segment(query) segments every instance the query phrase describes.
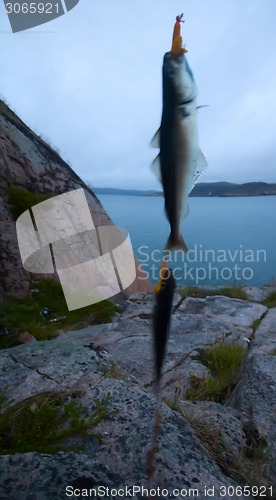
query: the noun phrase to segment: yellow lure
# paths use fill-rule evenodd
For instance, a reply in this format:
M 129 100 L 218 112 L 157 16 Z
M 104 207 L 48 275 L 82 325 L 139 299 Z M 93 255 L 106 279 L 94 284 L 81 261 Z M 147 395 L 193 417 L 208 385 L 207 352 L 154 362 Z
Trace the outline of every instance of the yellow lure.
M 181 27 L 181 21 L 177 20 L 180 19 L 179 16 L 178 16 L 174 26 L 173 37 L 172 42 L 171 53 L 175 55 L 188 52 L 185 48 L 182 47 Z

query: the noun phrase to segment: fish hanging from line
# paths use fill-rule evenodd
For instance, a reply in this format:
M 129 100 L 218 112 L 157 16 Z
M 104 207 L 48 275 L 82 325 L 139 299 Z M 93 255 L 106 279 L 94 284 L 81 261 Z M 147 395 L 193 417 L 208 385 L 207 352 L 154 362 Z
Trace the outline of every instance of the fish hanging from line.
M 183 249 L 186 253 L 188 249 L 181 234 L 180 226 L 184 216 L 188 214 L 187 198 L 202 173 L 207 167 L 207 162 L 200 150 L 199 146 L 197 116 L 197 89 L 193 74 L 187 61 L 185 54 L 187 50 L 182 48 L 181 25 L 183 15 L 177 16 L 174 28 L 172 46 L 170 52 L 165 53 L 163 61 L 163 106 L 161 124 L 151 143 L 152 147 L 160 148 L 160 152 L 151 167 L 163 185 L 165 204 L 165 211 L 170 224 L 171 231 L 165 249 Z
M 196 102 L 197 90 L 193 75 L 185 56 L 186 49 L 182 48 L 181 25 L 183 14 L 177 16 L 174 28 L 171 51 L 164 55 L 163 66 L 163 108 L 160 128 L 152 140 L 152 146 L 160 148 L 160 152 L 153 164 L 153 169 L 162 183 L 164 192 L 166 214 L 170 224 L 171 232 L 166 246 L 167 250 L 180 248 L 187 252 L 187 247 L 180 232 L 180 226 L 182 218 L 187 210 L 187 198 L 204 169 L 207 167 L 207 163 L 199 148 L 197 122 L 197 107 Z M 160 405 L 160 382 L 165 355 L 167 342 L 169 335 L 174 293 L 176 286 L 172 270 L 167 268 L 168 261 L 164 258 L 161 269 L 159 282 L 155 289 L 155 303 L 153 315 L 153 332 L 154 342 L 156 394 Z M 151 480 L 155 471 L 154 464 L 154 458 L 159 449 L 158 442 L 161 415 L 159 406 L 157 407 L 153 432 L 152 446 L 148 453 L 147 460 L 148 479 Z

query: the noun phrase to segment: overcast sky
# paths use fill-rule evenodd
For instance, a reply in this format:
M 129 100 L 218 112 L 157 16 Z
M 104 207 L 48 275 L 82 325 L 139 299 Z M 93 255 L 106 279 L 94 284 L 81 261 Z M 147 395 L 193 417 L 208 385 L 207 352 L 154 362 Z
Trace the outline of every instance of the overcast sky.
M 276 0 L 81 0 L 74 9 L 54 21 L 24 32 L 13 34 L 2 1 L 0 5 L 0 93 L 26 124 L 42 135 L 61 151 L 62 157 L 69 162 L 78 175 L 95 186 L 121 187 L 143 189 L 160 187 L 150 168 L 150 164 L 157 152 L 148 145 L 160 124 L 161 112 L 161 71 L 163 54 L 170 49 L 175 16 L 183 11 L 186 21 L 182 28 L 182 36 L 188 50 L 187 56 L 199 89 L 198 104 L 209 104 L 199 112 L 200 146 L 210 166 L 201 180 L 238 182 L 257 181 L 276 182 Z

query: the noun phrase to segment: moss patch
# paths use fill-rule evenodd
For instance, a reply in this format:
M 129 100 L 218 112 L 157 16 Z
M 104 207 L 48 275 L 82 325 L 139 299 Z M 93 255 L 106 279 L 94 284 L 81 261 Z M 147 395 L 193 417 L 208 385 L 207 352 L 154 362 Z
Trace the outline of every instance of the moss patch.
M 32 192 L 22 189 L 11 187 L 5 187 L 4 189 L 8 196 L 8 200 L 11 207 L 11 211 L 15 220 L 25 211 L 31 209 L 35 205 L 48 199 L 55 195 L 51 194 L 44 195 Z
M 223 342 L 210 349 L 202 350 L 197 359 L 208 368 L 210 376 L 203 378 L 197 377 L 197 373 L 190 377 L 189 381 L 190 385 L 185 393 L 188 400 L 205 400 L 223 403 L 234 387 L 237 381 L 237 375 L 242 362 L 245 358 L 246 353 L 246 349 L 242 346 L 236 343 L 223 343 Z

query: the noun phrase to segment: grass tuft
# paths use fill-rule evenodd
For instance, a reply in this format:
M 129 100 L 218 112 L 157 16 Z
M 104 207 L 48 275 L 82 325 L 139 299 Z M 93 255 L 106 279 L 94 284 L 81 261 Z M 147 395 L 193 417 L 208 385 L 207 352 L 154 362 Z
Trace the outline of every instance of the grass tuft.
M 272 291 L 263 301 L 262 304 L 269 308 L 271 308 L 276 307 L 276 291 Z
M 240 288 L 236 287 L 228 287 L 224 288 L 221 288 L 220 290 L 220 294 L 227 297 L 239 299 L 244 300 L 248 300 L 248 296 L 246 292 Z
M 186 297 L 205 298 L 209 296 L 215 296 L 220 295 L 232 298 L 235 298 L 244 300 L 248 300 L 248 296 L 245 291 L 240 288 L 234 287 L 227 287 L 215 289 L 200 288 L 195 286 L 189 286 L 182 289 L 177 290 L 181 297 L 185 299 Z
M 126 376 L 123 371 L 116 363 L 112 363 L 111 367 L 105 370 L 103 375 L 104 375 L 105 378 L 108 378 L 122 380 L 126 380 Z
M 196 373 L 189 378 L 190 385 L 187 389 L 186 394 L 187 399 L 192 400 L 205 400 L 223 403 L 233 389 L 237 381 L 237 375 L 246 354 L 246 348 L 236 343 L 224 343 L 222 342 L 214 347 L 206 350 L 202 350 L 197 359 L 208 368 L 210 376 L 203 378 L 197 377 Z
M 188 421 L 205 449 L 212 458 L 222 470 L 226 476 L 231 478 L 243 486 L 249 485 L 257 491 L 260 486 L 269 486 L 268 481 L 265 475 L 264 470 L 266 462 L 264 455 L 264 449 L 263 442 L 260 443 L 259 440 L 252 437 L 253 432 L 250 428 L 250 437 L 245 428 L 244 430 L 248 438 L 245 449 L 241 449 L 239 453 L 234 453 L 230 448 L 225 435 L 222 430 L 221 425 L 206 425 L 206 422 L 201 421 L 195 414 L 186 410 L 183 404 L 181 411 L 182 416 Z
M 55 453 L 62 450 L 76 450 L 75 446 L 71 446 L 64 440 L 71 436 L 84 436 L 101 437 L 92 432 L 102 420 L 111 416 L 115 411 L 110 412 L 108 408 L 110 397 L 109 392 L 104 401 L 94 400 L 95 408 L 90 415 L 88 411 L 81 403 L 76 402 L 77 395 L 73 393 L 49 392 L 44 392 L 35 395 L 15 404 L 8 400 L 2 392 L 0 399 L 0 454 L 6 454 L 23 453 L 35 451 L 47 453 Z

